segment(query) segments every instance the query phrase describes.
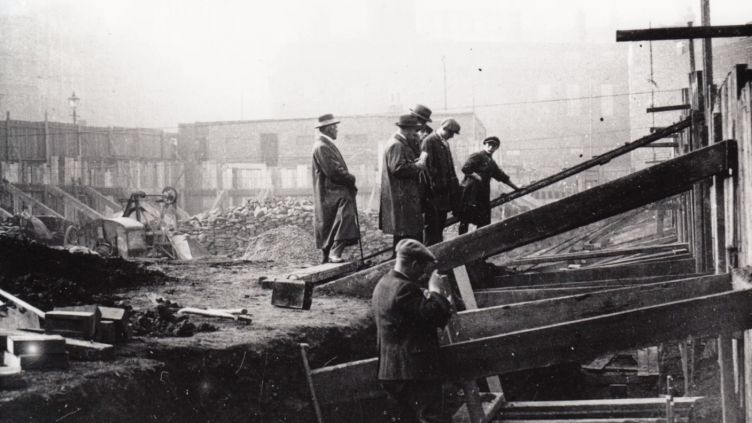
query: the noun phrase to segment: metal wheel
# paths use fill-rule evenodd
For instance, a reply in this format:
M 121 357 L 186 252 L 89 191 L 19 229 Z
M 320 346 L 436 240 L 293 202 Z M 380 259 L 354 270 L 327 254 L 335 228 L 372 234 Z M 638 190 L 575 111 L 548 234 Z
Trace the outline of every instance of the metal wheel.
M 63 245 L 79 245 L 80 239 L 79 228 L 76 226 L 70 225 L 72 226 L 67 227 L 65 231 L 63 241 Z
M 163 198 L 163 202 L 168 205 L 171 205 L 176 203 L 178 199 L 178 193 L 176 189 L 168 186 L 163 189 L 162 194 Z

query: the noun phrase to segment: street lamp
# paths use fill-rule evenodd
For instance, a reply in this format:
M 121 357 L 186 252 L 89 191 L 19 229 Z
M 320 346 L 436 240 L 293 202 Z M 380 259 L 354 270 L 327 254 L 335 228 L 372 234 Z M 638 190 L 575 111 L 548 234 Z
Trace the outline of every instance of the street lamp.
M 72 110 L 73 124 L 76 125 L 77 121 L 77 116 L 76 109 L 80 100 L 80 98 L 76 96 L 75 91 L 73 91 L 72 95 L 68 99 L 70 107 L 71 105 Z

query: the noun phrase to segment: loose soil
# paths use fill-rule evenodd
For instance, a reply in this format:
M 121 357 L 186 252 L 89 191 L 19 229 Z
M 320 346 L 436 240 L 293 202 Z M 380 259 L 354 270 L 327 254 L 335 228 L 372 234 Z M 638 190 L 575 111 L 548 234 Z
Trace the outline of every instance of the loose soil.
M 301 359 L 299 343 L 309 343 L 312 368 L 370 357 L 376 355 L 375 332 L 367 301 L 351 298 L 315 297 L 309 311 L 271 307 L 271 291 L 262 289 L 258 281 L 260 276 L 283 276 L 302 266 L 303 262 L 245 261 L 234 262 L 210 260 L 187 263 L 153 263 L 149 265 L 123 261 L 107 261 L 91 256 L 72 257 L 66 252 L 53 251 L 33 244 L 15 244 L 3 249 L 1 287 L 13 289 L 24 299 L 43 308 L 94 302 L 98 299 L 105 299 L 133 309 L 137 316 L 155 309 L 155 297 L 187 307 L 246 308 L 253 319 L 252 324 L 191 316 L 189 321 L 195 325 L 213 325 L 217 330 L 181 337 L 150 332 L 118 347 L 116 360 L 109 362 L 72 362 L 69 371 L 25 372 L 26 388 L 0 392 L 0 422 L 315 422 Z M 502 381 L 508 400 L 578 399 L 606 397 L 603 390 L 588 384 L 576 365 L 565 365 L 503 376 Z M 389 408 L 345 410 L 346 421 L 385 422 L 391 419 Z M 697 395 L 714 394 L 718 384 L 712 381 L 716 374 L 709 359 L 699 362 Z M 710 422 L 717 415 L 717 403 L 711 398 L 697 422 Z M 677 358 L 673 356 L 667 359 L 676 368 Z M 55 280 L 65 280 L 60 289 Z

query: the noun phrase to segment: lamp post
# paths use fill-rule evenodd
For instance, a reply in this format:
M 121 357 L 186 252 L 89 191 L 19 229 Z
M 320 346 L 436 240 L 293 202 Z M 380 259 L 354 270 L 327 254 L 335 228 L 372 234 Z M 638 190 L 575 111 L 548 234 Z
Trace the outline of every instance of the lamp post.
M 78 105 L 80 101 L 80 98 L 76 96 L 75 91 L 71 95 L 68 99 L 69 104 L 72 109 L 73 124 L 76 125 L 77 123 L 77 114 L 76 110 Z
M 75 95 L 75 90 L 68 99 L 70 107 L 71 105 L 72 111 L 73 123 L 75 127 L 76 135 L 77 156 L 79 169 L 82 165 L 82 146 L 81 144 L 79 127 L 77 123 L 77 107 L 81 99 Z M 78 177 L 80 181 L 80 173 Z M 75 169 L 74 174 L 75 176 Z

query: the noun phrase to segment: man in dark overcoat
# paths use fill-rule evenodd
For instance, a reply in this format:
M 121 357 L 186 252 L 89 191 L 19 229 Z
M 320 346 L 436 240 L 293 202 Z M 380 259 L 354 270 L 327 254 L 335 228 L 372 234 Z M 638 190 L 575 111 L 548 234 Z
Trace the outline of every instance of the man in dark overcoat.
M 379 280 L 372 295 L 372 309 L 377 328 L 379 355 L 378 378 L 383 387 L 399 406 L 399 422 L 451 422 L 449 412 L 442 405 L 442 384 L 444 369 L 439 359 L 437 329 L 444 327 L 451 316 L 450 300 L 445 296 L 449 289 L 441 278 L 429 278 L 437 258 L 420 242 L 406 238 L 398 243 L 396 250 L 397 257 L 394 268 Z
M 432 245 L 443 241 L 443 231 L 449 211 L 455 211 L 459 202 L 459 181 L 456 175 L 452 154 L 448 141 L 460 132 L 460 126 L 456 120 L 451 117 L 442 122 L 439 128 L 423 140 L 421 148 L 427 155 L 426 165 L 428 178 L 425 188 L 426 201 L 424 205 L 425 223 L 424 241 L 426 245 Z
M 321 249 L 323 253 L 323 263 L 329 262 L 338 263 L 344 261 L 342 254 L 346 246 L 357 244 L 360 236 L 357 221 L 355 196 L 357 192 L 355 184 L 355 177 L 349 173 L 348 168 L 339 150 L 334 142 L 337 138 L 339 121 L 329 114 L 319 117 L 316 127 L 319 133 L 313 147 L 312 171 L 314 195 L 314 223 L 316 248 Z
M 388 140 L 383 154 L 379 222 L 379 228 L 385 233 L 393 235 L 395 246 L 401 239 L 408 238 L 422 240 L 423 220 L 419 180 L 420 171 L 425 168 L 426 153 L 416 153 L 410 144 L 416 140 L 418 129 L 422 126 L 416 117 L 409 115 L 402 115 L 396 124 L 400 129 Z
M 459 233 L 463 234 L 467 232 L 469 223 L 481 227 L 490 224 L 491 220 L 490 193 L 490 186 L 491 178 L 499 181 L 516 190 L 520 189 L 506 173 L 502 171 L 494 160 L 493 155 L 500 146 L 500 141 L 498 137 L 492 136 L 483 140 L 483 150 L 469 156 L 462 168 L 464 175 L 462 186 L 461 203 L 459 217 L 460 222 Z

